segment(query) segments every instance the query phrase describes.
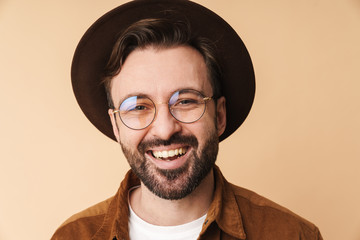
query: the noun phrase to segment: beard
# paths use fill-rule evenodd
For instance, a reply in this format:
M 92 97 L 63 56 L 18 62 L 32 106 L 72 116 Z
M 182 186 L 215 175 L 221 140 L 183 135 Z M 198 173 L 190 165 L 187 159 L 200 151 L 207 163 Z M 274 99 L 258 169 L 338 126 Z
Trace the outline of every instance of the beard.
M 203 147 L 199 150 L 198 142 L 195 136 L 191 135 L 181 135 L 177 133 L 172 136 L 168 140 L 156 139 L 141 142 L 137 147 L 137 151 L 133 151 L 122 143 L 120 142 L 121 147 L 126 158 L 132 170 L 146 187 L 154 194 L 161 198 L 169 200 L 176 200 L 184 198 L 196 189 L 204 178 L 210 173 L 215 164 L 218 152 L 219 140 L 216 131 L 212 131 L 206 141 Z M 146 149 L 158 146 L 167 146 L 173 144 L 183 144 L 191 147 L 193 149 L 189 154 L 187 161 L 181 167 L 174 169 L 160 169 L 153 163 L 145 158 L 146 152 Z

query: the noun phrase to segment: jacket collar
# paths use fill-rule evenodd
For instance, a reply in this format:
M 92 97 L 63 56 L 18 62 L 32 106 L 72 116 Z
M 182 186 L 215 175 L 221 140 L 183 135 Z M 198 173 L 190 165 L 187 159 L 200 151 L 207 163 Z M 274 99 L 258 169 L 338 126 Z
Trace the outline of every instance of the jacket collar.
M 110 240 L 116 239 L 121 240 L 129 239 L 128 224 L 129 211 L 128 194 L 129 189 L 135 186 L 140 185 L 140 181 L 133 172 L 129 170 L 122 181 L 118 191 L 111 202 L 108 209 L 101 227 L 94 236 L 91 240 L 104 240 L 108 236 Z
M 246 239 L 246 235 L 244 230 L 240 211 L 236 202 L 235 196 L 231 187 L 231 184 L 226 181 L 219 168 L 216 166 L 214 167 L 215 187 L 214 198 L 210 206 L 201 234 L 203 234 L 214 221 L 220 229 L 228 234 L 240 239 Z M 135 186 L 140 185 L 140 181 L 133 172 L 129 170 L 121 184 L 117 193 L 110 204 L 102 225 L 93 238 L 93 240 L 103 240 L 106 236 L 110 236 L 109 240 L 117 239 L 119 240 L 128 239 L 129 234 L 128 229 L 129 206 L 128 199 L 128 190 Z
M 243 226 L 241 214 L 240 210 L 236 201 L 232 186 L 224 177 L 221 172 L 218 166 L 214 166 L 215 187 L 214 198 L 210 206 L 208 213 L 208 220 L 210 223 L 215 221 L 220 229 L 230 235 L 238 239 L 246 239 L 246 235 Z

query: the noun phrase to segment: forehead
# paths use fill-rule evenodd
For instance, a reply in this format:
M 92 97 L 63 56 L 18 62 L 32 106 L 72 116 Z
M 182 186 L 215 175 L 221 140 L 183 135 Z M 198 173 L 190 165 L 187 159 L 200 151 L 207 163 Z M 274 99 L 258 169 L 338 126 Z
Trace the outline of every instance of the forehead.
M 123 65 L 119 74 L 113 78 L 111 85 L 111 93 L 115 105 L 126 97 L 131 95 L 142 94 L 148 95 L 155 100 L 158 98 L 167 97 L 173 92 L 180 89 L 195 89 L 207 95 L 211 95 L 212 91 L 210 81 L 209 82 L 206 66 L 203 56 L 198 51 L 191 47 L 187 46 L 179 46 L 170 48 L 158 48 L 150 47 L 143 49 L 134 50 L 127 58 Z

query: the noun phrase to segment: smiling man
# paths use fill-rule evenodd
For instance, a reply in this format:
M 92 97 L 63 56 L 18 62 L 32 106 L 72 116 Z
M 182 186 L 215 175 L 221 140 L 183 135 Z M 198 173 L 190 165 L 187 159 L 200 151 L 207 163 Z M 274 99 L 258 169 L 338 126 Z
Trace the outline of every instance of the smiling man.
M 100 18 L 84 35 L 75 53 L 72 68 L 72 80 L 75 94 L 82 109 L 91 122 L 101 131 L 119 143 L 131 168 L 115 196 L 71 217 L 55 233 L 52 239 L 190 239 L 322 239 L 317 227 L 286 209 L 250 191 L 228 183 L 215 163 L 220 142 L 236 130 L 245 119 L 252 105 L 255 89 L 254 74 L 249 54 L 236 32 L 216 14 L 201 6 L 186 0 L 136 0 L 117 8 Z

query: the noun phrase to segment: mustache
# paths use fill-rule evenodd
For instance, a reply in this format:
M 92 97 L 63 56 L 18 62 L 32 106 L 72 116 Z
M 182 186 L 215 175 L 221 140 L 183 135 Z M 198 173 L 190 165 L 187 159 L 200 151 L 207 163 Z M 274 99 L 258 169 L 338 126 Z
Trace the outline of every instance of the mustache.
M 198 148 L 198 142 L 197 138 L 193 135 L 182 135 L 178 133 L 174 133 L 170 138 L 166 140 L 157 138 L 149 140 L 145 140 L 141 142 L 138 146 L 138 151 L 143 154 L 143 152 L 144 154 L 146 149 L 159 146 L 168 146 L 172 144 L 184 144 L 189 145 L 194 148 Z

